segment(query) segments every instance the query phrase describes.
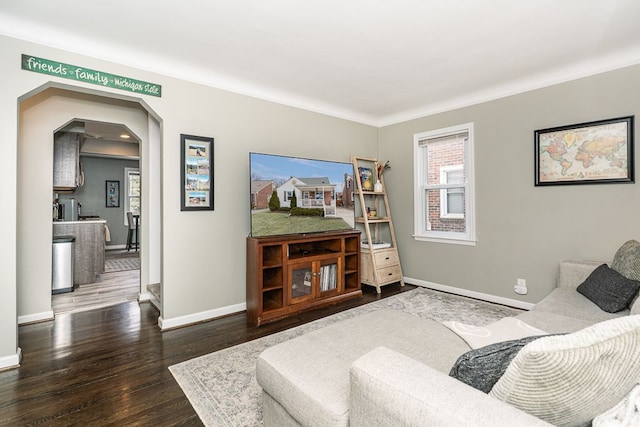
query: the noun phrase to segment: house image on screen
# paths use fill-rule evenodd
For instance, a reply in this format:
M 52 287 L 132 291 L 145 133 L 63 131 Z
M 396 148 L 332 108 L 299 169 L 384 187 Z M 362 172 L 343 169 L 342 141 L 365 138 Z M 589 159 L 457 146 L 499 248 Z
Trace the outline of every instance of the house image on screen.
M 251 182 L 251 209 L 267 209 L 269 206 L 269 200 L 275 187 L 274 181 L 270 180 L 255 180 Z
M 302 178 L 292 177 L 276 189 L 282 207 L 290 207 L 290 202 L 294 192 L 296 195 L 298 207 L 307 208 L 323 208 L 325 217 L 331 217 L 336 216 L 336 184 L 331 184 L 328 177 L 316 177 Z
M 343 188 L 341 193 L 336 193 L 337 199 L 337 206 L 341 206 L 350 209 L 354 209 L 354 184 L 353 177 L 350 175 L 345 173 L 344 175 Z

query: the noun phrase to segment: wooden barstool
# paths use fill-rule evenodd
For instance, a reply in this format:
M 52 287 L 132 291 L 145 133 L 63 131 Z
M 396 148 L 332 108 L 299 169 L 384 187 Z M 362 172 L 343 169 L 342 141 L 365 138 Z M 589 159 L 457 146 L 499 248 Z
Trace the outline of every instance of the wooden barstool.
M 138 230 L 137 217 L 134 221 L 134 216 L 132 212 L 128 211 L 127 214 L 128 227 L 127 244 L 127 252 L 133 247 L 135 247 L 135 251 L 139 250 L 138 249 L 138 243 L 139 239 L 138 234 Z

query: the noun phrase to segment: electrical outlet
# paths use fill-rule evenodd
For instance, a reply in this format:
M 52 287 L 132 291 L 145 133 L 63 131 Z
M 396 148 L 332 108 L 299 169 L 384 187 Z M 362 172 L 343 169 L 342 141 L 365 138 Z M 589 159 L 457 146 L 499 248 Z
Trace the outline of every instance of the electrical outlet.
M 517 283 L 514 287 L 514 292 L 521 295 L 524 295 L 528 293 L 528 290 L 526 285 L 526 281 L 525 279 L 517 278 Z

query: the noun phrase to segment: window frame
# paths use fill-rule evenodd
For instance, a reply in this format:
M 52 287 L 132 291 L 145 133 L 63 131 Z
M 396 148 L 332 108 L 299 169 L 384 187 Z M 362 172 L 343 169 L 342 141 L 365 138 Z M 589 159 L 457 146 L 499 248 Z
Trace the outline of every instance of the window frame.
M 447 219 L 465 219 L 465 212 L 461 213 L 450 213 L 448 203 L 449 203 L 448 196 L 450 190 L 464 189 L 464 186 L 457 186 L 459 187 L 446 188 L 440 189 L 440 217 Z M 448 173 L 453 172 L 464 172 L 464 165 L 459 164 L 455 165 L 442 166 L 440 169 L 440 182 L 446 184 L 456 184 L 448 182 Z
M 131 202 L 130 204 L 131 197 L 135 197 L 140 199 L 140 207 L 141 205 L 141 196 L 131 196 L 129 192 L 130 184 L 130 174 L 137 174 L 141 180 L 140 168 L 135 168 L 125 167 L 124 170 L 124 214 L 124 225 L 128 227 L 128 222 L 127 213 L 131 208 Z M 140 187 L 140 194 L 142 189 Z
M 414 134 L 414 231 L 413 237 L 416 241 L 420 241 L 466 245 L 475 245 L 477 241 L 475 222 L 475 197 L 474 152 L 474 124 L 471 122 L 463 124 Z M 422 146 L 421 142 L 428 140 L 440 140 L 466 133 L 467 137 L 464 143 L 464 164 L 463 169 L 466 180 L 461 184 L 448 184 L 428 185 L 426 178 L 428 174 L 428 166 L 427 157 L 425 153 L 426 145 Z M 465 232 L 428 230 L 428 221 L 427 214 L 428 202 L 426 194 L 428 190 L 436 190 L 445 191 L 450 188 L 463 188 L 465 196 L 465 209 L 460 219 L 465 219 Z M 455 217 L 448 216 L 445 218 L 450 219 Z M 443 204 L 441 200 L 441 210 Z

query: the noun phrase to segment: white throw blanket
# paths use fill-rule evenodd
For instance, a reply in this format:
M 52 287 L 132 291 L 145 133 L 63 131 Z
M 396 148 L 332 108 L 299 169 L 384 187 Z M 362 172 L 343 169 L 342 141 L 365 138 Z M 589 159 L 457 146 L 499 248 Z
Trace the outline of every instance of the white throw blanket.
M 464 340 L 473 349 L 482 347 L 499 342 L 517 339 L 531 336 L 546 335 L 547 333 L 532 326 L 514 317 L 505 317 L 495 322 L 485 326 L 475 326 L 456 321 L 443 321 L 442 324 L 450 329 Z

